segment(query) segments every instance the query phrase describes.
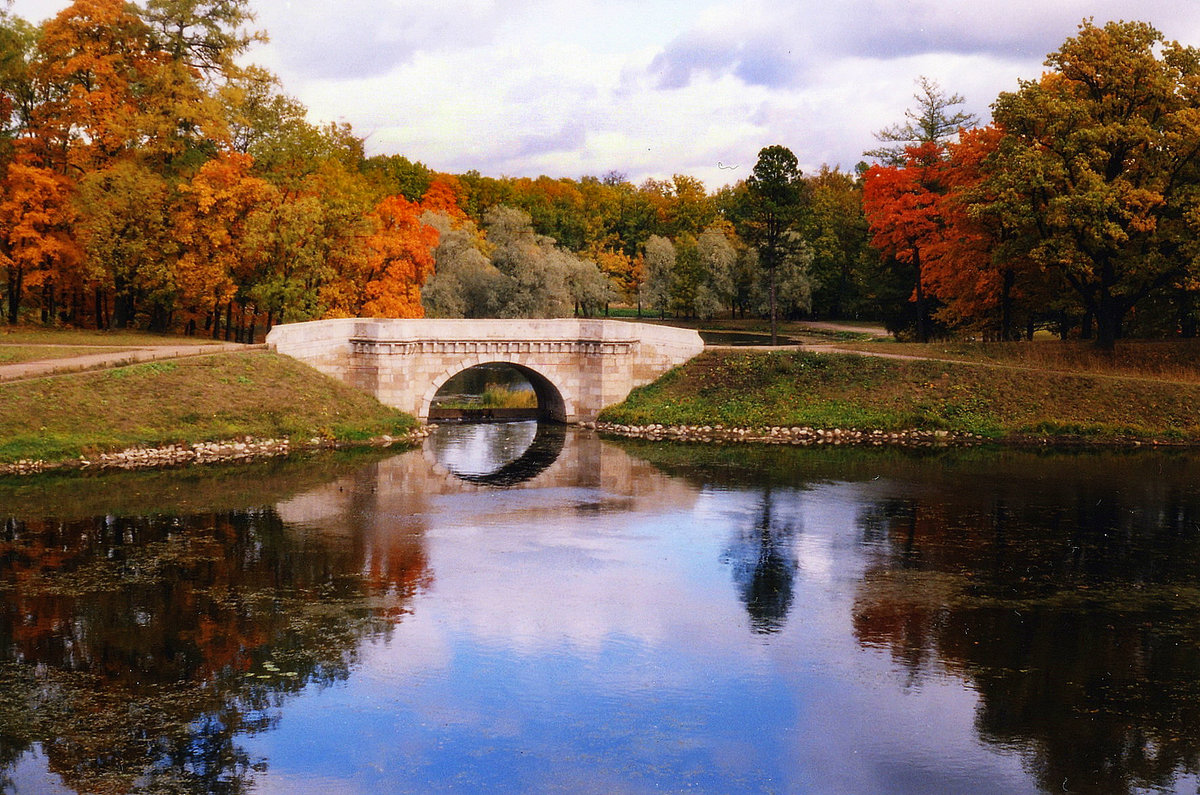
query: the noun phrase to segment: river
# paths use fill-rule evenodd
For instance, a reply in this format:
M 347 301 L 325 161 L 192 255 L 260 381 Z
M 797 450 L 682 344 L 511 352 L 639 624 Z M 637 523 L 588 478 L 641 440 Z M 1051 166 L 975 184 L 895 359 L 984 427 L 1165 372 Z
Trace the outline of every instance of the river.
M 443 426 L 418 451 L 346 453 L 240 467 L 0 481 L 0 782 L 5 793 L 382 793 L 467 792 L 1058 793 L 1197 792 L 1200 766 L 1200 459 L 1182 452 L 1065 452 L 712 446 L 602 440 L 589 431 L 531 423 Z

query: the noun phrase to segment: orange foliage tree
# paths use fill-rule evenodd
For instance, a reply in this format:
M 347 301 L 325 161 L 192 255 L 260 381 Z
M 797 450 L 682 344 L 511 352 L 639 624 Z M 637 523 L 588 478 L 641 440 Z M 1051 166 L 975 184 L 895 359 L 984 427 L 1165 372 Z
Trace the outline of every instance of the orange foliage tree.
M 450 218 L 456 228 L 468 218 L 462 207 L 463 189 L 459 180 L 451 175 L 441 174 L 436 174 L 431 180 L 429 187 L 421 199 L 420 206 L 422 211 L 440 213 Z
M 174 218 L 175 236 L 181 252 L 176 264 L 175 281 L 182 307 L 193 312 L 214 312 L 213 327 L 222 308 L 228 313 L 232 311 L 231 303 L 240 288 L 249 289 L 256 259 L 247 249 L 251 236 L 247 234 L 247 222 L 259 208 L 272 198 L 273 191 L 266 181 L 251 174 L 252 160 L 247 154 L 224 153 L 205 163 L 190 182 L 180 187 Z
M 161 55 L 154 50 L 150 40 L 150 29 L 131 6 L 120 0 L 77 0 L 44 25 L 38 53 L 39 80 L 46 86 L 46 98 L 32 115 L 33 138 L 43 144 L 43 156 L 58 163 L 62 168 L 71 167 L 86 171 L 98 166 L 144 142 L 141 113 L 146 96 L 144 90 L 150 74 L 162 67 Z
M 1029 258 L 1015 253 L 1009 244 L 1018 234 L 1002 217 L 981 212 L 980 207 L 995 200 L 994 192 L 985 179 L 985 163 L 998 149 L 1004 131 L 990 126 L 961 132 L 960 141 L 948 144 L 948 156 L 943 173 L 948 192 L 939 199 L 940 224 L 924 242 L 924 276 L 929 292 L 943 303 L 936 316 L 950 325 L 982 331 L 987 336 L 1012 341 L 1020 338 L 1019 319 L 1032 322 L 1034 315 L 1030 301 L 1036 299 L 1037 306 L 1046 307 L 1055 302 L 1046 277 Z M 1017 318 L 1021 308 L 1025 317 Z
M 61 281 L 73 273 L 80 260 L 80 251 L 71 234 L 75 213 L 70 200 L 72 185 L 67 178 L 49 169 L 14 161 L 10 163 L 0 183 L 0 264 L 7 272 L 8 319 L 11 324 L 17 321 L 22 300 L 28 290 L 41 287 L 48 300 L 43 306 L 44 315 L 52 316 L 56 275 Z
M 622 299 L 628 303 L 634 303 L 638 301 L 641 286 L 645 281 L 645 269 L 642 255 L 631 256 L 620 250 L 602 249 L 590 255 L 602 272 L 610 281 Z
M 378 229 L 367 241 L 369 269 L 363 290 L 362 315 L 376 317 L 417 318 L 425 315 L 420 299 L 420 287 L 434 271 L 433 249 L 438 243 L 438 231 L 421 221 L 422 207 L 399 196 L 389 196 L 379 203 L 373 214 L 378 222 Z
M 942 228 L 941 198 L 948 188 L 943 146 L 932 141 L 907 149 L 907 159 L 903 165 L 873 166 L 864 174 L 863 193 L 863 208 L 870 227 L 872 245 L 900 269 L 905 269 L 912 288 L 909 300 L 915 304 L 917 339 L 927 342 L 931 334 L 930 312 L 925 257 L 925 247 L 936 238 Z

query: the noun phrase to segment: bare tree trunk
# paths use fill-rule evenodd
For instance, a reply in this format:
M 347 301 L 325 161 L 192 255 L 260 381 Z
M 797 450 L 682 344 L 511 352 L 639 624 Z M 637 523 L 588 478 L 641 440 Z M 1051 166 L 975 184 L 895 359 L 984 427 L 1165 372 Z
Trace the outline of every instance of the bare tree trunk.
M 929 325 L 927 302 L 923 289 L 921 265 L 918 253 L 914 253 L 914 259 L 916 266 L 916 309 L 917 313 L 916 328 L 918 341 L 922 343 L 928 343 L 931 335 Z
M 777 294 L 776 281 L 777 269 L 773 262 L 769 267 L 769 306 L 771 338 L 771 345 L 774 346 L 778 344 L 777 339 Z
M 23 290 L 23 267 L 10 267 L 8 282 L 8 320 L 10 324 L 15 324 L 18 318 L 21 294 Z

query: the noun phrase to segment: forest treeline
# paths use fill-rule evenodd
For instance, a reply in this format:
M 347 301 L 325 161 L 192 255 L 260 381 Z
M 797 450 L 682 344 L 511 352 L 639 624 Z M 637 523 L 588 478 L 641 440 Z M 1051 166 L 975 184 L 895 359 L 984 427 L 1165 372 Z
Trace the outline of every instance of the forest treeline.
M 239 62 L 255 39 L 246 0 L 78 0 L 40 26 L 0 13 L 0 285 L 5 319 L 108 328 L 138 326 L 250 340 L 277 322 L 344 316 L 524 317 L 601 314 L 615 303 L 657 317 L 782 317 L 880 318 L 893 330 L 922 340 L 955 329 L 992 339 L 1016 339 L 1042 327 L 1096 339 L 1105 347 L 1124 334 L 1193 336 L 1198 326 L 1200 275 L 1200 53 L 1168 41 L 1146 23 L 1084 24 L 1047 62 L 1048 72 L 997 98 L 987 127 L 959 109 L 963 99 L 922 78 L 908 119 L 879 133 L 881 144 L 853 173 L 826 167 L 806 176 L 786 146 L 765 146 L 747 179 L 712 192 L 687 174 L 634 184 L 618 171 L 575 179 L 442 174 L 400 155 L 369 155 L 349 125 L 316 125 L 270 73 Z

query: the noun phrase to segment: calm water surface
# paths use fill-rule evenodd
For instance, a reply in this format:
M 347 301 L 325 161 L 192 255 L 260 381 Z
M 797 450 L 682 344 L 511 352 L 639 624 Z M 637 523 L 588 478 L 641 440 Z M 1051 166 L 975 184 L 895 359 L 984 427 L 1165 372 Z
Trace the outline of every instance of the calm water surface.
M 1158 453 L 927 452 L 617 444 L 565 427 L 514 424 L 445 427 L 420 450 L 217 470 L 0 482 L 0 783 L 6 793 L 118 792 L 273 793 L 509 792 L 1054 793 L 1197 792 L 1200 763 L 1200 464 L 1193 455 Z

